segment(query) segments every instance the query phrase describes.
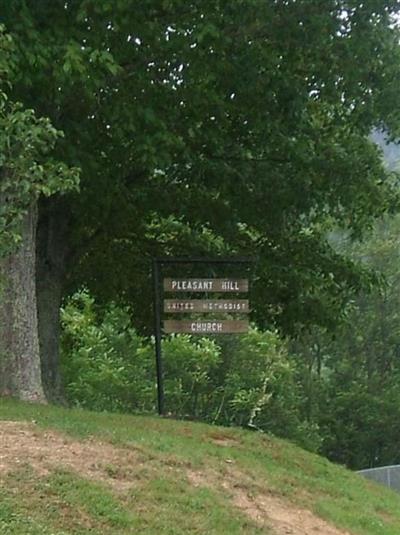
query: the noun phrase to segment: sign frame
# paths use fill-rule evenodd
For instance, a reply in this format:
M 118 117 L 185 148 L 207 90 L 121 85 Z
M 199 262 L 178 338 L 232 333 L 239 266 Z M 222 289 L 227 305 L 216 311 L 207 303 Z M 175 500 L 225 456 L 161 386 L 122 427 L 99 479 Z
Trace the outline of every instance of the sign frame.
M 152 273 L 154 292 L 154 300 L 153 304 L 154 310 L 154 326 L 156 367 L 157 381 L 157 397 L 158 413 L 161 417 L 165 415 L 164 376 L 164 371 L 162 353 L 162 286 L 161 274 L 163 265 L 185 264 L 192 265 L 196 264 L 213 265 L 254 265 L 257 260 L 253 257 L 157 257 L 153 257 L 152 262 Z

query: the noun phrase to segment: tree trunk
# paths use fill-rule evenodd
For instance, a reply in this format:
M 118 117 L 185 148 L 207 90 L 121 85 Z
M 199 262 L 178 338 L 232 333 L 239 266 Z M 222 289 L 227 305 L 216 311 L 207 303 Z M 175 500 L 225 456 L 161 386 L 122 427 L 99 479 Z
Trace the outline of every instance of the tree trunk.
M 64 209 L 63 199 L 55 197 L 48 199 L 41 199 L 39 206 L 39 216 L 37 242 L 37 280 L 36 284 L 38 305 L 39 337 L 41 360 L 42 378 L 47 400 L 55 402 L 63 402 L 64 395 L 60 369 L 60 353 L 59 349 L 60 329 L 60 309 L 66 273 L 65 266 L 67 251 L 67 230 L 69 219 Z
M 37 205 L 33 202 L 24 218 L 21 227 L 22 240 L 16 252 L 0 260 L 0 275 L 1 283 L 0 306 L 0 396 L 12 396 L 22 400 L 40 402 L 46 402 L 42 386 L 40 364 L 35 276 L 36 264 L 35 241 L 36 237 Z

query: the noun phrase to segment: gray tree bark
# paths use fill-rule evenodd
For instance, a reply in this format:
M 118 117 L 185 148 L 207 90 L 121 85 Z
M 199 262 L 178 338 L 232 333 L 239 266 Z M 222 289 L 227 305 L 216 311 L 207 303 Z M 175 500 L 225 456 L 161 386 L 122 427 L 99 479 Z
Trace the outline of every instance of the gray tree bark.
M 22 240 L 16 252 L 0 260 L 0 279 L 1 283 L 0 294 L 0 396 L 12 396 L 22 400 L 37 402 L 45 402 L 45 395 L 42 387 L 39 346 L 36 292 L 36 238 L 37 206 L 35 202 L 30 208 L 21 225 Z
M 55 402 L 64 402 L 64 394 L 60 370 L 60 353 L 59 349 L 60 335 L 60 309 L 66 273 L 65 266 L 67 251 L 67 232 L 69 219 L 64 206 L 62 198 L 53 197 L 48 199 L 41 199 L 39 206 L 39 217 L 37 239 L 36 282 L 39 330 L 39 340 L 43 386 L 48 400 Z

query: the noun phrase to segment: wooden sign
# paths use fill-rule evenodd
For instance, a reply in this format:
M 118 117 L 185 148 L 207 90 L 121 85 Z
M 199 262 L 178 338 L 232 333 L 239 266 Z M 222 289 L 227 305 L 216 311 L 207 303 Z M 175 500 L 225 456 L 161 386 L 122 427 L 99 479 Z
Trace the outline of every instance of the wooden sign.
M 176 333 L 199 334 L 217 334 L 240 333 L 244 333 L 248 332 L 249 324 L 248 320 L 189 320 L 185 321 L 171 320 L 164 320 L 164 329 L 165 333 Z
M 164 302 L 164 312 L 169 313 L 204 313 L 211 312 L 242 313 L 246 314 L 250 312 L 249 307 L 249 302 L 247 299 L 229 300 L 222 299 L 220 300 L 195 299 L 191 300 L 165 299 Z
M 207 279 L 200 279 L 192 278 L 184 279 L 164 278 L 164 291 L 169 292 L 204 292 L 243 293 L 248 292 L 248 279 L 219 279 L 215 278 Z

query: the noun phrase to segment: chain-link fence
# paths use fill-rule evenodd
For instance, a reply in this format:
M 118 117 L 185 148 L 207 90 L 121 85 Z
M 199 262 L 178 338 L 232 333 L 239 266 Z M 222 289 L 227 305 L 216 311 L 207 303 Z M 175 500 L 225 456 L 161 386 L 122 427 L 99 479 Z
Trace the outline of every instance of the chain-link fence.
M 400 465 L 394 465 L 392 466 L 388 466 L 376 468 L 362 470 L 357 472 L 366 478 L 386 486 L 395 491 L 400 492 Z

